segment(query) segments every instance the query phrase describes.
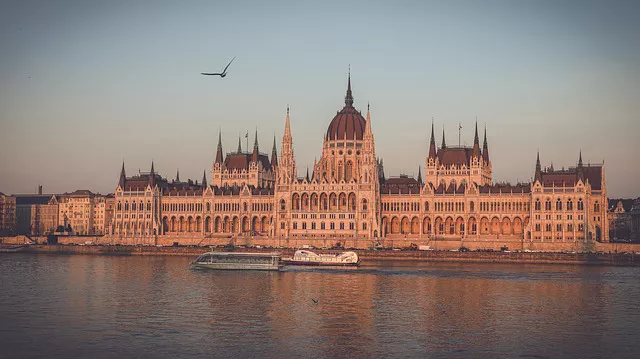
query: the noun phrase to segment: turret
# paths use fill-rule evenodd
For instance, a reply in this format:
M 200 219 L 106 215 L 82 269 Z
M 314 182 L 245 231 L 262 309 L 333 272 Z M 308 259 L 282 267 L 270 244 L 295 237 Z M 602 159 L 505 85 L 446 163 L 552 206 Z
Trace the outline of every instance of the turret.
M 475 128 L 474 142 L 472 156 L 480 160 L 481 155 L 479 141 L 478 130 L 477 121 L 476 119 Z
M 486 126 L 485 125 L 484 136 L 484 140 L 482 152 L 482 157 L 485 162 L 485 163 L 489 163 L 489 156 L 488 147 L 486 130 Z
M 203 173 L 202 183 L 202 187 L 205 188 L 207 187 L 206 170 L 204 170 Z
M 251 161 L 254 162 L 258 162 L 258 157 L 259 151 L 257 130 L 256 128 L 255 135 L 254 144 Z
M 539 152 L 538 150 L 537 156 L 534 180 L 539 182 L 542 183 L 541 168 L 541 166 L 539 156 Z
M 224 160 L 223 153 L 222 145 L 221 140 L 221 131 L 219 131 L 219 136 L 216 154 L 215 163 L 218 164 L 222 165 Z
M 421 171 L 421 167 L 419 167 L 418 177 L 417 180 L 420 185 L 422 185 L 423 184 L 422 179 Z
M 272 151 L 271 160 L 271 166 L 273 167 L 277 167 L 278 165 L 277 149 L 276 144 L 276 139 L 275 135 L 274 135 Z
M 149 178 L 149 184 L 152 189 L 155 185 L 155 174 L 154 167 L 154 163 L 152 160 L 152 163 Z
M 126 176 L 124 164 L 124 162 L 123 160 L 121 171 L 118 185 L 123 189 L 125 188 Z
M 582 160 L 581 151 L 580 149 L 579 159 L 577 169 L 577 173 L 578 179 L 583 181 L 584 183 L 584 168 Z
M 429 159 L 431 159 L 435 160 L 437 154 L 436 150 L 436 146 L 434 132 L 434 123 L 432 118 L 432 123 L 431 134 L 429 152 Z M 443 144 L 444 142 L 444 134 L 443 136 Z
M 240 154 L 242 153 L 241 144 L 241 137 L 239 134 L 238 140 L 238 144 L 237 153 Z
M 446 148 L 445 133 L 444 128 L 443 126 L 443 130 L 442 141 L 441 148 L 444 149 Z
M 179 173 L 179 169 L 177 169 L 176 175 L 175 182 L 180 182 Z

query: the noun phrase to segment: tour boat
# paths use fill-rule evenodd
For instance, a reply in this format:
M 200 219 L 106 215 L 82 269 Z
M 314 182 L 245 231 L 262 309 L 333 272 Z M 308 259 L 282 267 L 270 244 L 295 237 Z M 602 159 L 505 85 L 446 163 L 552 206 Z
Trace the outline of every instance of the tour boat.
M 292 258 L 283 258 L 282 260 L 284 264 L 289 265 L 320 266 L 359 266 L 359 258 L 357 254 L 351 251 L 334 254 L 318 254 L 308 250 L 297 250 Z
M 279 253 L 252 253 L 230 252 L 208 252 L 199 256 L 195 261 L 191 262 L 192 266 L 199 268 L 234 270 L 269 270 L 276 271 L 281 269 L 282 265 Z

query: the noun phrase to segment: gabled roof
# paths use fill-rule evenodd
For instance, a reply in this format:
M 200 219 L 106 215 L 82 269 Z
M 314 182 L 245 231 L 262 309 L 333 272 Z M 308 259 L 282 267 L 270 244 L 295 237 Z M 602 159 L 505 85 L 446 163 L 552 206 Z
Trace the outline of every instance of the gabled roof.
M 460 166 L 464 165 L 468 166 L 471 164 L 471 160 L 473 152 L 473 148 L 467 147 L 448 147 L 439 149 L 437 152 L 437 156 L 441 165 L 447 166 L 456 165 Z
M 542 185 L 546 187 L 556 186 L 557 187 L 563 187 L 561 186 L 571 187 L 577 184 L 579 177 L 579 172 L 577 167 L 570 167 L 569 169 L 563 170 L 556 170 L 548 169 L 541 172 Z M 585 182 L 588 180 L 593 190 L 602 190 L 602 165 L 588 165 L 582 167 Z
M 227 153 L 224 163 L 226 168 L 230 171 L 237 170 L 237 171 L 248 170 L 251 162 L 252 153 Z M 262 165 L 265 170 L 271 170 L 271 165 L 267 155 L 259 152 L 258 156 L 258 160 Z
M 421 189 L 420 183 L 414 178 L 403 175 L 399 177 L 391 177 L 387 179 L 381 187 L 381 194 L 419 194 Z

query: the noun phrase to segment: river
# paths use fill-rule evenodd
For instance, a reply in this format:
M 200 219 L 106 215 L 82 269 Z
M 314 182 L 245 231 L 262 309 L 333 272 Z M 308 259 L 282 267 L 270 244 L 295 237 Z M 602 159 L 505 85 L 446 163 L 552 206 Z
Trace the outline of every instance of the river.
M 403 261 L 365 262 L 360 268 L 351 270 L 289 269 L 283 272 L 190 270 L 188 257 L 2 254 L 0 258 L 0 357 L 17 358 L 209 357 L 224 358 L 390 358 L 636 358 L 640 350 L 640 267 L 620 267 L 523 264 L 434 263 Z

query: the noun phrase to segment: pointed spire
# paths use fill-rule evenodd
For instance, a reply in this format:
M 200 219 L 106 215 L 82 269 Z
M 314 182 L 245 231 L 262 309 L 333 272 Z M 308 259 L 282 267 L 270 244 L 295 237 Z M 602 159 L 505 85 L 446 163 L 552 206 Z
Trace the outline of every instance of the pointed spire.
M 257 129 L 256 127 L 254 145 L 252 155 L 252 161 L 254 162 L 258 162 L 259 147 L 258 146 L 258 138 Z
M 486 126 L 485 124 L 484 133 L 484 140 L 482 152 L 482 156 L 483 160 L 487 163 L 489 163 L 489 154 L 487 140 Z
M 539 151 L 538 150 L 537 155 L 535 171 L 535 175 L 534 179 L 538 181 L 542 182 L 541 169 L 541 167 L 539 155 Z
M 287 109 L 285 127 L 285 131 L 284 136 L 287 137 L 287 136 L 290 137 L 291 136 L 290 121 L 290 117 L 289 113 L 290 113 L 289 105 L 287 105 Z
M 278 165 L 277 151 L 276 140 L 275 134 L 274 133 L 273 145 L 272 149 L 271 162 L 271 166 L 273 167 L 277 167 Z
M 367 107 L 367 112 L 366 121 L 365 134 L 367 135 L 371 135 L 372 133 L 371 124 L 370 109 L 370 105 L 368 102 Z
M 422 182 L 421 167 L 419 167 L 418 177 L 417 180 L 419 184 L 420 184 L 424 183 Z
M 446 148 L 445 134 L 444 127 L 443 125 L 443 131 L 442 142 L 441 147 L 442 149 Z
M 239 134 L 238 140 L 238 144 L 237 153 L 240 154 L 242 153 L 241 144 L 241 135 Z
M 215 163 L 218 164 L 222 164 L 224 160 L 223 156 L 223 152 L 221 140 L 221 131 L 219 131 L 219 136 L 216 154 Z
M 308 183 L 310 180 L 309 173 L 309 169 L 307 165 L 306 172 L 306 179 Z
M 202 187 L 205 188 L 207 187 L 206 170 L 204 170 L 203 173 L 202 183 Z
M 177 169 L 176 175 L 175 182 L 180 182 L 179 173 L 179 169 Z
M 577 169 L 577 173 L 578 179 L 583 181 L 584 183 L 584 168 L 582 160 L 581 150 L 580 149 L 579 159 Z
M 478 129 L 477 118 L 476 116 L 475 131 L 474 140 L 473 151 L 472 156 L 479 159 L 481 155 L 479 143 Z
M 354 102 L 352 94 L 350 76 L 350 66 L 349 64 L 348 81 L 348 85 L 347 92 L 345 98 L 345 105 L 348 107 L 352 107 Z
M 119 186 L 124 189 L 126 180 L 126 174 L 125 170 L 124 161 L 123 161 L 120 175 L 119 182 Z
M 429 152 L 429 158 L 431 159 L 435 159 L 436 157 L 437 152 L 436 151 L 436 147 L 434 131 L 434 121 L 432 116 L 432 123 L 431 134 Z
M 152 163 L 149 178 L 149 185 L 152 187 L 156 186 L 155 185 L 155 174 L 154 167 L 154 163 L 152 160 Z

